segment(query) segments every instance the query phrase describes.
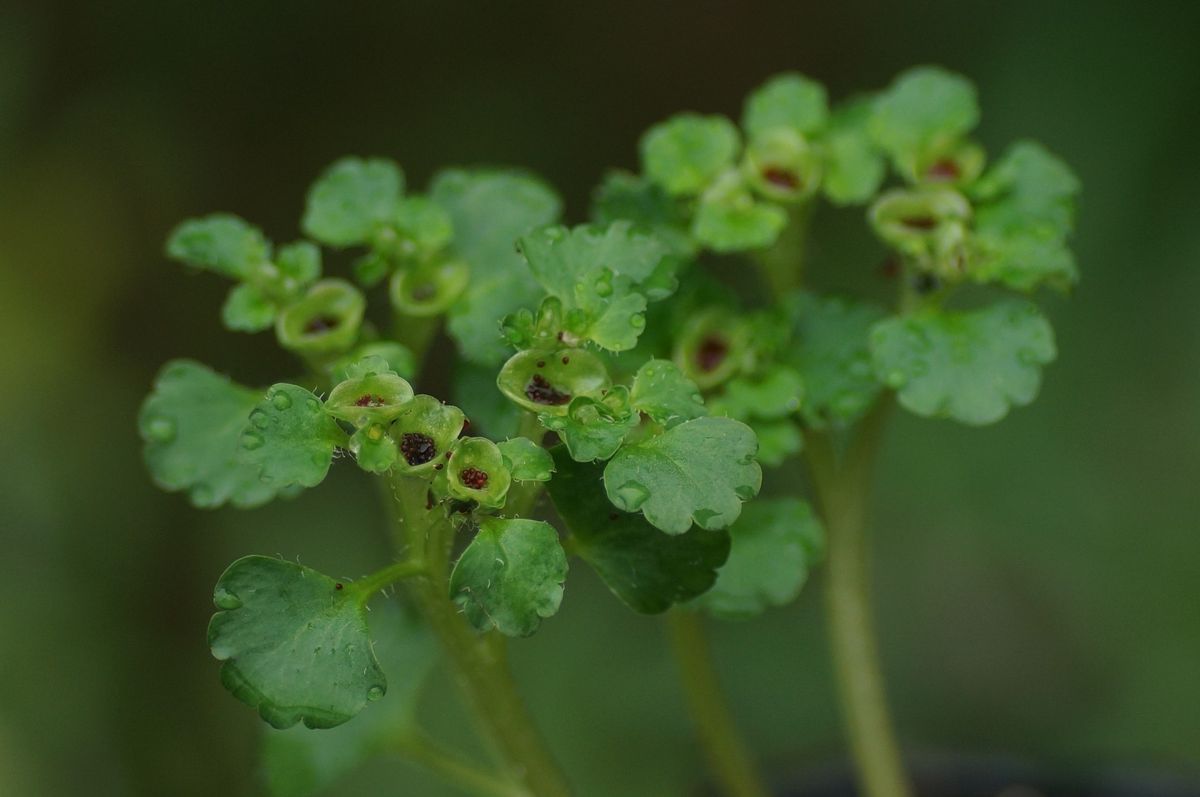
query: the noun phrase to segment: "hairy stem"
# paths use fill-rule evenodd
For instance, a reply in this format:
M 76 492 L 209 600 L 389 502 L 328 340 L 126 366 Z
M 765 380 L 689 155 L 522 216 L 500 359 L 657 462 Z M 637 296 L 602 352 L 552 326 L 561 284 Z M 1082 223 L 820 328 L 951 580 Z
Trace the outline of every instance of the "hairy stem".
M 567 783 L 546 748 L 518 692 L 507 663 L 504 639 L 495 633 L 480 635 L 471 628 L 450 599 L 449 580 L 454 529 L 440 507 L 426 508 L 426 482 L 414 478 L 395 475 L 390 478 L 395 500 L 388 502 L 394 516 L 393 532 L 398 546 L 407 550 L 408 558 L 425 562 L 428 570 L 427 576 L 405 582 L 415 604 L 443 647 L 468 706 L 485 738 L 507 769 L 512 781 L 537 797 L 564 797 L 570 793 Z
M 828 541 L 826 608 L 838 695 L 862 794 L 872 797 L 907 797 L 911 794 L 887 704 L 877 648 L 870 599 L 866 528 L 867 501 L 875 457 L 891 400 L 890 396 L 882 398 L 863 420 L 845 455 L 839 458 L 827 433 L 815 433 L 810 436 L 807 455 L 825 522 Z
M 729 797 L 768 797 L 770 793 L 762 781 L 749 753 L 737 731 L 732 714 L 722 694 L 705 635 L 702 620 L 698 613 L 677 608 L 668 612 L 667 619 L 674 656 L 680 669 L 681 681 L 693 720 L 696 725 L 710 767 Z
M 758 261 L 762 277 L 774 300 L 801 287 L 803 280 L 804 253 L 807 241 L 809 217 L 811 212 L 811 202 L 804 202 L 790 207 L 788 211 L 788 221 L 775 244 L 758 255 Z

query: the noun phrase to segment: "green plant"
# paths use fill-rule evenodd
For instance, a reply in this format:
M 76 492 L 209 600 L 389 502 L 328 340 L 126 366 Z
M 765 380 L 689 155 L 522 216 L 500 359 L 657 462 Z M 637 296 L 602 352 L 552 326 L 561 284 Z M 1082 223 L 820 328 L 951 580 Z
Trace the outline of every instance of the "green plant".
M 276 794 L 307 794 L 374 752 L 397 750 L 479 795 L 561 795 L 569 790 L 523 707 L 505 661 L 506 638 L 528 636 L 559 609 L 571 554 L 591 566 L 621 601 L 639 613 L 667 613 L 686 692 L 715 774 L 732 795 L 767 794 L 717 689 L 698 612 L 738 620 L 795 600 L 813 567 L 826 557 L 832 650 L 852 751 L 867 794 L 908 793 L 874 650 L 864 558 L 869 476 L 892 399 L 916 415 L 987 425 L 1033 399 L 1055 350 L 1051 326 L 1026 296 L 1042 286 L 1067 291 L 1077 278 L 1067 239 L 1077 181 L 1063 164 L 1035 143 L 1016 143 L 992 165 L 969 135 L 979 117 L 974 90 L 966 80 L 936 68 L 917 68 L 883 91 L 829 109 L 824 87 L 798 74 L 779 75 L 748 97 L 740 128 L 724 117 L 682 114 L 650 129 L 641 141 L 642 173 L 610 173 L 597 191 L 591 224 L 564 227 L 555 193 L 527 174 L 495 170 L 449 170 L 436 176 L 426 195 L 405 194 L 401 170 L 389 161 L 346 159 L 334 164 L 310 189 L 302 227 L 320 245 L 355 251 L 354 279 L 322 278 L 321 250 L 307 240 L 275 249 L 259 230 L 230 215 L 184 222 L 169 238 L 168 255 L 236 281 L 221 315 L 228 329 L 268 330 L 304 364 L 302 383 L 245 389 L 197 363 L 176 360 L 163 369 L 139 419 L 147 463 L 161 487 L 185 492 L 197 507 L 254 507 L 317 485 L 341 455 L 379 479 L 398 558 L 361 579 L 340 581 L 279 558 L 249 557 L 234 562 L 216 584 L 209 642 L 227 688 L 275 727 L 339 728 L 331 734 L 292 730 L 268 738 L 268 773 Z M 804 287 L 804 244 L 821 201 L 866 206 L 870 226 L 890 252 L 897 289 L 893 311 L 859 299 L 819 295 Z M 438 654 L 452 667 L 496 761 L 485 767 L 445 749 L 420 729 L 414 698 Z M 441 321 L 460 354 L 456 370 L 460 409 L 412 388 Z M 741 299 L 705 273 L 712 252 L 745 259 L 762 276 L 758 287 L 740 281 Z M 366 291 L 386 283 L 392 331 L 367 314 Z M 368 623 L 367 603 L 396 582 L 409 600 L 382 603 Z M 776 466 L 803 455 L 811 478 L 796 485 Z M 766 465 L 774 497 L 757 499 Z M 819 512 L 800 498 L 811 490 Z

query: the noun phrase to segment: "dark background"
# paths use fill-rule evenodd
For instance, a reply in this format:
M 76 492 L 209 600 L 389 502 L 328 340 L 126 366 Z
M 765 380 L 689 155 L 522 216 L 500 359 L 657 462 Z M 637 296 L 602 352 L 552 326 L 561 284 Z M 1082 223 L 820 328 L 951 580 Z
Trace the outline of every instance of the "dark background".
M 189 276 L 160 254 L 167 230 L 185 216 L 226 209 L 261 224 L 276 241 L 296 237 L 305 186 L 337 155 L 378 154 L 399 159 L 418 188 L 443 164 L 513 163 L 538 171 L 563 192 L 571 221 L 583 219 L 591 187 L 608 166 L 634 166 L 639 132 L 678 109 L 739 113 L 742 96 L 776 70 L 798 69 L 827 82 L 834 97 L 886 84 L 900 68 L 931 61 L 965 72 L 978 83 L 984 111 L 980 136 L 993 152 L 1017 136 L 1037 137 L 1076 167 L 1084 184 L 1076 249 L 1085 279 L 1074 298 L 1048 301 L 1062 351 L 1036 404 L 983 431 L 901 417 L 888 438 L 876 505 L 876 578 L 883 648 L 899 727 L 914 752 L 992 754 L 1090 773 L 1111 767 L 1189 773 L 1200 767 L 1200 312 L 1200 204 L 1195 150 L 1200 120 L 1197 4 L 1009 2 L 837 3 L 207 3 L 0 3 L 0 373 L 5 389 L 0 421 L 0 795 L 256 795 L 260 721 L 221 689 L 204 641 L 211 586 L 226 564 L 243 553 L 279 553 L 327 571 L 360 574 L 387 558 L 380 517 L 365 479 L 343 468 L 320 490 L 255 512 L 201 512 L 153 488 L 141 465 L 134 416 L 159 364 L 173 356 L 193 356 L 254 385 L 287 375 L 293 367 L 269 339 L 223 332 L 216 315 L 225 286 L 210 276 Z M 582 566 L 574 568 L 562 613 L 513 650 L 523 687 L 582 795 L 643 797 L 683 794 L 703 777 L 657 620 L 628 614 Z M 752 622 L 714 628 L 720 666 L 747 734 L 775 774 L 789 775 L 838 759 L 841 749 L 816 588 L 794 606 Z M 815 278 L 834 285 L 873 273 L 864 238 L 855 214 L 817 227 Z M 402 764 L 382 762 L 337 793 L 443 794 Z M 461 723 L 450 699 L 434 696 L 423 711 L 443 731 Z

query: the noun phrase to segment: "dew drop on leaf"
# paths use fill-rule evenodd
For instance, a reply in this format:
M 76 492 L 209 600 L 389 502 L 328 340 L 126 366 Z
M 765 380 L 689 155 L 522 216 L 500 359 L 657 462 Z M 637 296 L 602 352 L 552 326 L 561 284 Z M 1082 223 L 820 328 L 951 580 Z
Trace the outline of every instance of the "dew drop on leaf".
M 284 392 L 280 391 L 273 396 L 271 400 L 275 408 L 282 411 L 289 409 L 292 405 L 292 399 Z
M 167 418 L 158 417 L 151 420 L 147 426 L 147 434 L 153 441 L 161 443 L 169 443 L 175 438 L 176 432 L 176 426 L 174 422 Z
M 218 589 L 214 594 L 213 601 L 215 606 L 224 610 L 232 610 L 240 608 L 242 604 L 241 600 L 235 595 L 227 590 L 223 589 Z
M 253 432 L 247 432 L 243 434 L 241 441 L 242 448 L 249 450 L 255 450 L 261 448 L 264 444 L 264 438 L 260 435 Z
M 649 498 L 650 492 L 647 487 L 636 481 L 629 481 L 619 487 L 615 492 L 615 496 L 621 503 L 621 508 L 630 512 L 635 511 Z
M 252 425 L 259 429 L 265 429 L 269 425 L 270 420 L 266 413 L 259 409 L 255 409 L 250 416 L 250 421 Z

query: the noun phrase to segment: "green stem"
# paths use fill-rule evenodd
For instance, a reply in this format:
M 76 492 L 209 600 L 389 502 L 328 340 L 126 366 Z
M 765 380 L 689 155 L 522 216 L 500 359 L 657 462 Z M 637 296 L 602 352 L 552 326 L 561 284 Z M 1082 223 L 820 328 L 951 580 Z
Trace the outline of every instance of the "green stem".
M 409 348 L 413 352 L 419 370 L 426 354 L 436 335 L 440 321 L 440 316 L 421 317 L 405 315 L 395 312 L 393 320 L 393 335 L 394 339 Z
M 457 681 L 483 735 L 508 769 L 512 780 L 537 797 L 564 797 L 570 793 L 565 779 L 549 754 L 520 697 L 509 670 L 503 638 L 493 632 L 481 636 L 470 627 L 450 599 L 449 580 L 454 529 L 440 507 L 426 508 L 426 481 L 394 474 L 390 479 L 396 500 L 388 503 L 394 514 L 393 528 L 398 548 L 407 549 L 407 557 L 427 562 L 428 577 L 405 582 L 418 609 L 441 644 L 453 668 Z
M 465 759 L 461 755 L 446 749 L 422 733 L 407 734 L 395 743 L 395 750 L 405 758 L 424 767 L 438 775 L 444 780 L 480 797 L 530 797 L 530 792 L 505 780 L 501 774 L 483 768 Z
M 759 254 L 758 259 L 763 278 L 774 300 L 801 287 L 803 280 L 804 252 L 807 240 L 809 219 L 811 212 L 811 203 L 806 201 L 789 208 L 787 223 L 774 245 Z
M 680 669 L 682 685 L 710 766 L 729 797 L 768 797 L 770 793 L 762 781 L 738 733 L 730 710 L 723 697 L 704 632 L 702 620 L 698 613 L 678 608 L 670 611 L 667 618 L 674 655 Z
M 422 575 L 427 572 L 427 567 L 423 561 L 412 559 L 397 562 L 355 581 L 350 584 L 349 588 L 364 602 L 380 590 L 397 581 Z
M 870 600 L 866 528 L 867 501 L 874 462 L 891 400 L 887 395 L 864 418 L 853 441 L 839 460 L 831 440 L 825 432 L 810 435 L 807 454 L 824 519 L 828 542 L 826 608 L 838 695 L 862 794 L 872 797 L 907 797 L 911 794 L 887 704 L 874 631 Z
M 544 482 L 520 482 L 514 481 L 506 500 L 503 515 L 507 517 L 529 517 L 544 489 Z M 535 413 L 522 411 L 518 425 L 517 436 L 525 437 L 540 445 L 547 433 Z

